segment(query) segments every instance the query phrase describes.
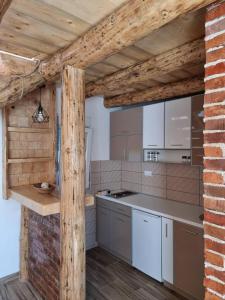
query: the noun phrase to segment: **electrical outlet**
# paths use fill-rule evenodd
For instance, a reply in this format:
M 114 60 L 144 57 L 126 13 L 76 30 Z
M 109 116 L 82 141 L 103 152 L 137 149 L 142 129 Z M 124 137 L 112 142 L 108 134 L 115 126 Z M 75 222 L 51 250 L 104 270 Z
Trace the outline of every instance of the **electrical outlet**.
M 144 176 L 148 176 L 148 177 L 152 176 L 152 171 L 144 171 Z

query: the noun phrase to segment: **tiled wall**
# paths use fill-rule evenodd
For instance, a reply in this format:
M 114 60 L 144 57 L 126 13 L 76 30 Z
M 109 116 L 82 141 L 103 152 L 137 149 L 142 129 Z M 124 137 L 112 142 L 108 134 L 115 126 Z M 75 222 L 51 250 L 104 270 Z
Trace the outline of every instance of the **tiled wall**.
M 194 167 L 187 165 L 177 164 L 155 163 L 148 162 L 142 163 L 143 162 L 110 161 L 93 161 L 91 165 L 91 182 L 92 192 L 95 193 L 99 190 L 105 189 L 116 190 L 123 189 L 130 190 L 168 199 L 198 205 L 202 205 L 202 171 L 200 167 Z M 152 176 L 145 176 L 144 171 L 148 171 L 152 172 Z

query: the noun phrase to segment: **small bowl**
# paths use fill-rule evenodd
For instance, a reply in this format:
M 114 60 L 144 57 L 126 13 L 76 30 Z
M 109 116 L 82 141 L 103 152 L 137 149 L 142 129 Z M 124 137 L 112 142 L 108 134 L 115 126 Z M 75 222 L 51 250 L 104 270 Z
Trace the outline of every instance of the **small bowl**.
M 52 193 L 55 188 L 55 186 L 51 184 L 49 184 L 49 188 L 46 189 L 41 187 L 41 184 L 43 183 L 36 183 L 38 184 L 33 184 L 32 187 L 40 193 L 44 194 L 48 194 Z

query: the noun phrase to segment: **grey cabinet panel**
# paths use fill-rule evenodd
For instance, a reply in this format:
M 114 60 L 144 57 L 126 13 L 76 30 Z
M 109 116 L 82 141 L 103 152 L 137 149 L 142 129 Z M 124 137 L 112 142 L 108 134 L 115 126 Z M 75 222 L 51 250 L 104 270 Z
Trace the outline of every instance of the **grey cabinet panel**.
M 97 199 L 97 241 L 100 246 L 106 249 L 111 252 L 127 262 L 131 263 L 131 253 L 132 249 L 131 242 L 131 210 L 129 207 L 115 203 L 111 201 L 101 199 Z
M 115 160 L 142 161 L 142 133 L 143 131 L 142 126 L 143 114 L 143 110 L 140 106 L 140 108 L 135 108 L 119 111 L 111 112 L 110 117 L 110 134 L 111 138 L 110 143 L 110 159 Z
M 133 108 L 119 111 L 111 112 L 110 117 L 110 134 L 111 136 L 122 135 L 126 135 L 141 134 L 142 132 L 142 109 L 141 107 L 139 108 Z
M 112 252 L 128 262 L 131 262 L 131 218 L 125 215 L 120 214 L 112 211 L 111 214 L 111 248 Z
M 113 160 L 126 160 L 127 142 L 127 136 L 113 136 L 112 138 L 111 136 L 110 147 L 110 159 Z
M 142 146 L 142 135 L 131 135 L 127 137 L 127 145 L 126 156 L 126 160 L 131 161 L 142 161 L 142 152 L 143 154 Z
M 125 205 L 112 202 L 111 203 L 111 209 L 116 212 L 122 214 L 129 216 L 131 216 L 131 208 Z
M 203 159 L 204 153 L 203 149 L 204 137 L 203 133 L 204 127 L 204 113 L 203 115 L 204 109 L 203 107 L 204 103 L 204 95 L 197 95 L 192 97 L 192 131 L 191 129 L 192 137 L 192 165 L 203 165 Z
M 204 272 L 204 245 L 203 230 L 195 227 L 177 222 L 174 222 L 174 283 L 175 287 L 189 295 L 193 296 L 199 300 L 204 300 L 204 290 L 203 286 Z
M 110 221 L 109 223 L 110 217 L 110 210 L 106 208 L 100 207 L 102 206 L 97 206 L 97 218 L 96 222 L 97 226 L 97 240 L 100 246 L 109 250 L 110 248 Z

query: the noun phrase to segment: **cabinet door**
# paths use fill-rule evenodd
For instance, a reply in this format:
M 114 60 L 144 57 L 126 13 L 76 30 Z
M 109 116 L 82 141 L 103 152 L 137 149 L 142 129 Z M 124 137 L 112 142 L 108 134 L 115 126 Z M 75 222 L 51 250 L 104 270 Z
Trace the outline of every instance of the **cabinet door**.
M 111 136 L 124 135 L 128 135 L 141 134 L 142 132 L 142 108 L 140 107 L 138 108 L 133 108 L 125 110 L 118 111 L 112 112 L 110 114 L 110 134 Z
M 113 160 L 126 160 L 127 155 L 126 151 L 127 147 L 127 136 L 112 136 L 110 140 L 110 159 Z
M 99 206 L 97 204 L 97 217 L 96 221 L 97 229 L 97 241 L 100 246 L 109 250 L 110 248 L 110 210 Z
M 111 249 L 113 253 L 128 262 L 131 262 L 131 218 L 125 215 L 117 213 L 112 211 L 111 214 Z
M 204 245 L 203 230 L 195 227 L 177 222 L 174 222 L 174 281 L 175 287 L 189 295 L 193 296 L 197 299 L 202 300 L 204 299 L 204 290 L 203 286 L 204 272 Z
M 142 161 L 143 150 L 142 149 L 142 135 L 130 135 L 128 136 L 127 137 L 126 154 L 126 160 L 131 161 Z
M 143 107 L 143 148 L 150 148 L 148 149 L 154 148 L 152 149 L 164 148 L 164 103 L 159 103 L 150 105 Z
M 162 218 L 162 273 L 163 279 L 171 284 L 173 284 L 173 220 Z
M 204 153 L 203 149 L 204 137 L 203 133 L 204 127 L 204 107 L 203 109 L 204 101 L 204 95 L 197 95 L 192 97 L 192 114 L 191 112 L 192 120 L 192 165 L 203 165 L 203 159 Z
M 165 102 L 165 148 L 170 149 L 191 149 L 191 98 L 189 97 L 187 98 L 179 99 L 171 101 Z

